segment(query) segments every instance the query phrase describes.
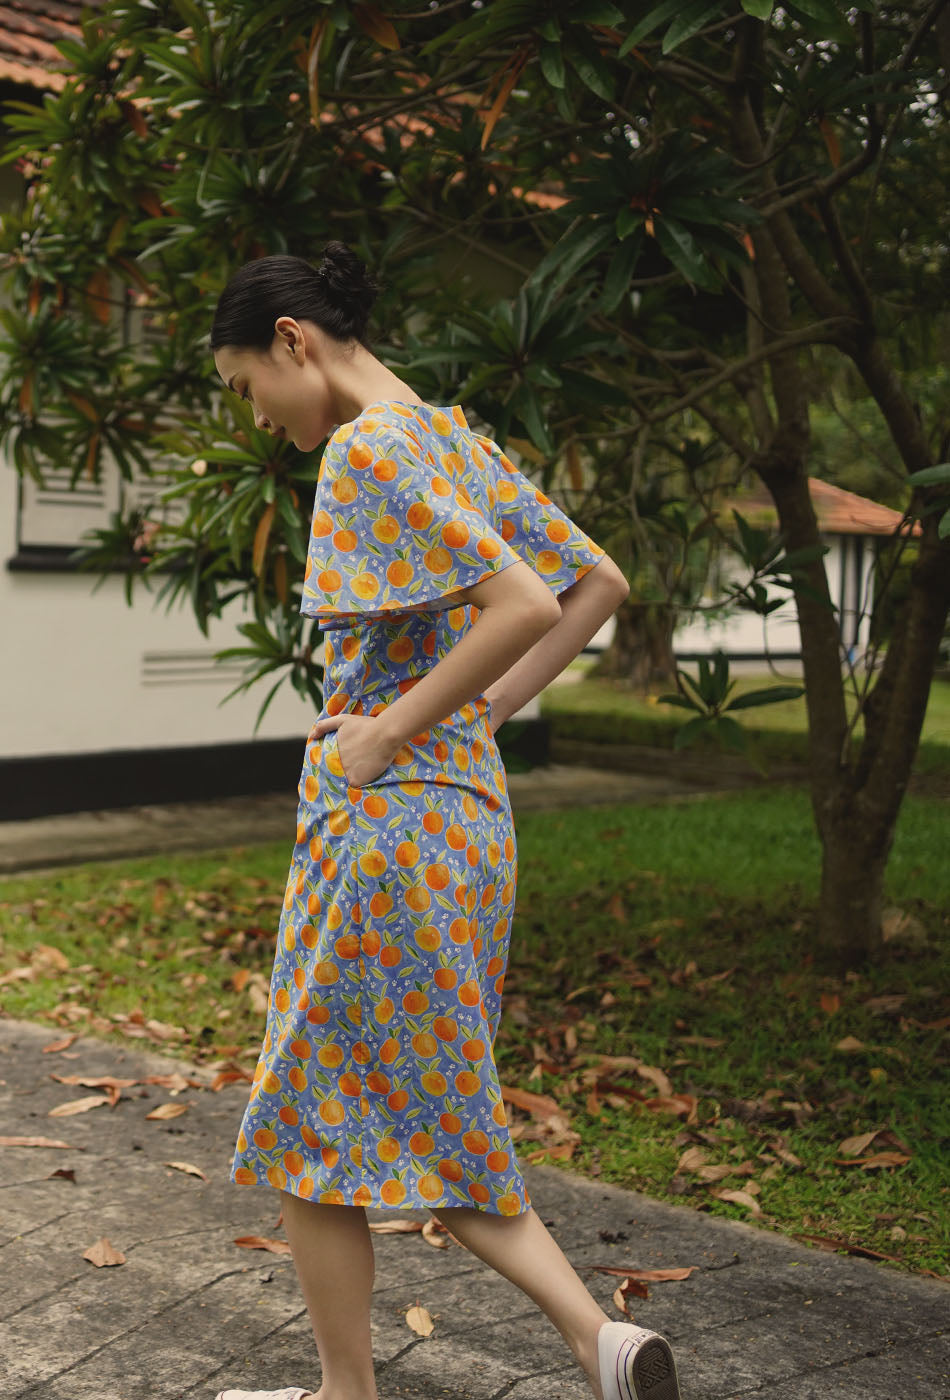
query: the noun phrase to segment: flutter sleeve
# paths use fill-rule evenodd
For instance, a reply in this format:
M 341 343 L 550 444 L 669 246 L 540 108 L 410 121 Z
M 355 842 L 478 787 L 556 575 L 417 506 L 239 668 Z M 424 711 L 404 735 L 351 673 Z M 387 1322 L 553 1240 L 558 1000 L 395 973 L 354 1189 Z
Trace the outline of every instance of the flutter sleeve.
M 393 424 L 367 436 L 347 425 L 329 440 L 321 464 L 315 496 L 300 612 L 324 621 L 326 628 L 354 621 L 384 618 L 394 611 L 457 607 L 461 601 L 457 592 L 518 561 L 520 557 L 474 501 L 465 487 L 425 456 L 414 437 Z
M 506 544 L 542 578 L 557 596 L 596 566 L 607 553 L 537 486 L 517 468 L 492 439 L 473 434 L 476 448 L 487 460 L 483 468 L 489 478 L 493 500 L 493 523 Z

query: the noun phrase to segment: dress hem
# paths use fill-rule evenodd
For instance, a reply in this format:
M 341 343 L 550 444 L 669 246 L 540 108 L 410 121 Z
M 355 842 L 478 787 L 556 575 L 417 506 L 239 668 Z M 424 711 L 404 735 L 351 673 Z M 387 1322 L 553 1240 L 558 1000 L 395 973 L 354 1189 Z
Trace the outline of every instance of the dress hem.
M 315 1190 L 310 1196 L 302 1196 L 296 1188 L 299 1184 L 289 1175 L 283 1185 L 278 1185 L 267 1179 L 257 1179 L 253 1182 L 237 1179 L 233 1173 L 230 1177 L 231 1184 L 242 1186 L 252 1185 L 265 1186 L 291 1194 L 300 1198 L 312 1200 L 316 1204 L 335 1204 L 353 1206 L 361 1205 L 370 1209 L 389 1210 L 427 1210 L 457 1208 L 475 1209 L 482 1213 L 513 1217 L 524 1214 L 532 1208 L 532 1203 L 526 1191 L 523 1209 L 511 1211 L 499 1210 L 493 1202 L 464 1202 L 456 1200 L 427 1200 L 418 1195 L 408 1195 L 397 1203 L 369 1201 L 357 1201 L 352 1198 L 362 1188 L 358 1186 L 347 1194 L 338 1188 L 321 1193 Z M 323 1196 L 333 1196 L 333 1200 L 325 1201 Z

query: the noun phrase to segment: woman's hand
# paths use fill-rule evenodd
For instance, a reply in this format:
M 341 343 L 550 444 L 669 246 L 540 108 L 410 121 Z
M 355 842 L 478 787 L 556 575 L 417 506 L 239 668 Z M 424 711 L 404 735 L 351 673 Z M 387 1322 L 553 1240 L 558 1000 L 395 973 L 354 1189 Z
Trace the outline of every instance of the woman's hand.
M 377 724 L 377 717 L 345 712 L 335 716 L 327 716 L 313 724 L 311 738 L 320 737 L 335 729 L 345 729 L 350 738 L 345 738 L 342 732 L 337 735 L 337 753 L 347 782 L 350 786 L 359 787 L 372 782 L 382 775 L 392 762 L 401 745 L 393 748 L 391 742 L 382 736 L 382 726 Z

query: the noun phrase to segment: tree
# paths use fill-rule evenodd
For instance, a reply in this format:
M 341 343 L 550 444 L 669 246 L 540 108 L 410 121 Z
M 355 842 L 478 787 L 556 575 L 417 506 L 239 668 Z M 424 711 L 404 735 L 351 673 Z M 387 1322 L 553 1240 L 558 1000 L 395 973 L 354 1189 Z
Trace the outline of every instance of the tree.
M 14 307 L 4 321 L 1 439 L 23 472 L 67 459 L 94 473 L 105 450 L 128 472 L 161 454 L 179 462 L 184 521 L 154 535 L 142 560 L 142 519 L 116 520 L 86 557 L 98 569 L 125 559 L 131 572 L 191 601 L 202 627 L 231 597 L 252 596 L 256 621 L 245 626 L 255 678 L 271 673 L 318 699 L 315 627 L 299 617 L 287 556 L 302 566 L 315 463 L 257 433 L 240 405 L 223 408 L 203 343 L 215 294 L 239 263 L 267 251 L 314 255 L 322 239 L 341 238 L 362 253 L 387 284 L 379 305 L 382 356 L 433 402 L 461 399 L 555 483 L 554 468 L 566 468 L 565 506 L 610 550 L 614 539 L 642 540 L 630 573 L 647 562 L 645 526 L 638 516 L 638 471 L 695 414 L 722 450 L 699 469 L 669 459 L 669 497 L 689 496 L 685 559 L 716 532 L 709 506 L 714 489 L 754 472 L 769 486 L 781 525 L 775 541 L 743 535 L 750 575 L 746 604 L 767 610 L 774 584 L 793 588 L 799 610 L 809 722 L 812 801 L 824 853 L 819 946 L 852 964 L 879 946 L 883 870 L 911 769 L 950 596 L 946 484 L 909 485 L 912 474 L 936 464 L 940 413 L 918 413 L 904 368 L 922 361 L 922 315 L 941 305 L 942 189 L 919 200 L 921 172 L 945 164 L 945 3 L 846 6 L 838 1 L 658 4 L 633 25 L 613 3 L 496 0 L 456 21 L 458 10 L 340 4 L 114 0 L 84 22 L 82 42 L 62 44 L 75 79 L 39 109 L 16 104 L 9 120 L 31 189 L 22 216 L 5 219 L 0 242 Z M 902 504 L 924 524 L 902 614 L 877 674 L 844 670 L 807 481 L 815 356 L 850 365 L 874 406 L 902 480 Z M 699 727 L 723 726 L 730 682 L 722 669 L 706 677 Z M 163 343 L 125 344 L 116 323 L 129 303 L 168 333 Z M 866 730 L 859 743 L 844 699 L 854 689 Z

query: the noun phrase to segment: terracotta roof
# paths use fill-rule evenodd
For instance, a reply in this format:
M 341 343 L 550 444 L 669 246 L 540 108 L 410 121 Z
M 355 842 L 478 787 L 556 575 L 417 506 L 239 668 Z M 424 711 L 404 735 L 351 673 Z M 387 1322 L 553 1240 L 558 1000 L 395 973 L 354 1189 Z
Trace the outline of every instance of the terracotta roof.
M 65 75 L 57 69 L 66 64 L 64 57 L 54 46 L 56 41 L 66 37 L 81 39 L 79 19 L 81 10 L 86 7 L 80 0 L 0 0 L 0 80 L 41 89 L 59 91 L 65 84 Z
M 821 534 L 890 535 L 895 533 L 903 517 L 900 512 L 814 477 L 809 477 L 807 483 Z M 761 483 L 749 491 L 723 502 L 719 512 L 728 514 L 733 506 L 751 524 L 777 524 L 777 514 L 771 496 Z M 905 524 L 901 533 L 919 536 L 922 532 L 918 521 L 909 526 Z

